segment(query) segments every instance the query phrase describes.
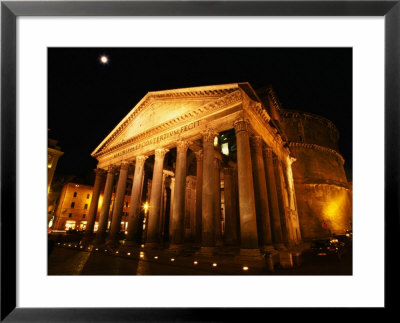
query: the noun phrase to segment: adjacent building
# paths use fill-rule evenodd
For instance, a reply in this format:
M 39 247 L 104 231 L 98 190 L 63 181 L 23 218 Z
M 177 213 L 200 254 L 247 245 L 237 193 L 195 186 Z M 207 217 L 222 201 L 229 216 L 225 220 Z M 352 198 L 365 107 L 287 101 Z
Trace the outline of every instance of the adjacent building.
M 48 165 L 47 163 L 48 169 L 48 193 L 49 193 L 52 181 L 57 164 L 60 157 L 64 154 L 61 150 L 61 149 L 58 145 L 58 141 L 50 138 L 48 140 Z

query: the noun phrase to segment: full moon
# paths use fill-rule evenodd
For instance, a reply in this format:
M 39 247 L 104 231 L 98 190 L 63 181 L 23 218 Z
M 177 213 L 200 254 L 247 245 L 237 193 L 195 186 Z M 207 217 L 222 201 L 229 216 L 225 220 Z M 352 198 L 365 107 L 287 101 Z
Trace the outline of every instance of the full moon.
M 100 61 L 101 63 L 106 64 L 108 63 L 108 57 L 104 55 L 100 57 Z

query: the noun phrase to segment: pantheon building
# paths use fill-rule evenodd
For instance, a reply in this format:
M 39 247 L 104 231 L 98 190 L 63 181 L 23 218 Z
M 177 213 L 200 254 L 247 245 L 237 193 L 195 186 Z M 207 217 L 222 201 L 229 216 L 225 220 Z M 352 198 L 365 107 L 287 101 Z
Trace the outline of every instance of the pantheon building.
M 332 122 L 322 117 L 308 113 L 283 109 L 272 88 L 268 87 L 255 91 L 249 83 L 234 83 L 222 85 L 204 86 L 147 93 L 91 154 L 98 160 L 92 199 L 88 214 L 86 233 L 92 234 L 96 218 L 99 195 L 103 198 L 94 240 L 98 244 L 104 243 L 118 245 L 124 240 L 124 245 L 144 244 L 149 247 L 180 248 L 185 245 L 196 245 L 205 250 L 235 246 L 238 250 L 258 253 L 299 247 L 305 241 L 344 232 L 352 226 L 352 191 L 344 171 L 344 160 L 338 149 L 338 131 Z M 127 186 L 131 194 L 125 235 L 121 235 L 121 223 Z

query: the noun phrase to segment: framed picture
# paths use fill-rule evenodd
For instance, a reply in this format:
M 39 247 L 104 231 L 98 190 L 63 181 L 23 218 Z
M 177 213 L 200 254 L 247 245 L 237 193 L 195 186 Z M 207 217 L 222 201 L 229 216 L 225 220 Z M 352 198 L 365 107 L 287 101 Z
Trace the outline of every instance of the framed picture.
M 282 1 L 97 1 L 89 2 L 73 1 L 2 1 L 1 6 L 1 139 L 1 320 L 15 322 L 35 320 L 56 322 L 113 321 L 235 321 L 239 310 L 241 315 L 264 315 L 269 308 L 330 307 L 370 307 L 391 309 L 393 305 L 388 286 L 392 256 L 396 252 L 392 239 L 398 230 L 399 101 L 399 25 L 400 5 L 398 1 Z M 47 147 L 47 105 L 52 100 L 47 85 L 48 78 L 54 80 L 51 68 L 50 61 L 61 57 L 54 54 L 57 48 L 148 48 L 147 55 L 171 55 L 167 50 L 150 52 L 151 48 L 193 49 L 202 48 L 248 49 L 247 60 L 251 60 L 257 48 L 345 48 L 352 51 L 353 97 L 352 130 L 354 162 L 354 239 L 353 274 L 347 278 L 318 276 L 310 278 L 273 276 L 231 277 L 139 277 L 47 276 L 46 232 L 41 231 L 46 221 L 39 216 L 46 207 L 40 188 L 48 175 L 42 169 L 42 149 Z M 101 56 L 99 64 L 112 64 L 112 57 Z M 221 54 L 209 51 L 221 61 L 228 52 Z M 321 222 L 322 231 L 331 229 L 326 222 Z M 321 300 L 320 293 L 326 293 L 330 301 Z M 333 54 L 327 64 L 333 66 L 336 59 Z M 309 99 L 313 101 L 313 86 L 311 81 Z M 369 293 L 362 292 L 367 281 L 370 289 Z M 191 55 L 194 64 L 202 57 Z M 68 51 L 64 51 L 62 60 L 68 60 Z M 336 70 L 327 68 L 325 72 L 335 74 Z M 230 62 L 235 69 L 236 59 Z

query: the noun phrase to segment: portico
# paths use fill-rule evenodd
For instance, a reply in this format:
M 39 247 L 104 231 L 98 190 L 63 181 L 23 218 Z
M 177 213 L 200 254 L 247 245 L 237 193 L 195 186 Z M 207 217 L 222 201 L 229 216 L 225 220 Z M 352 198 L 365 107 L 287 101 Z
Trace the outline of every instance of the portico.
M 98 161 L 95 187 L 99 187 L 101 181 L 106 180 L 98 229 L 95 241 L 101 243 L 117 244 L 124 240 L 127 245 L 142 244 L 156 248 L 178 248 L 188 243 L 204 248 L 235 246 L 242 251 L 263 251 L 277 249 L 299 244 L 302 238 L 294 234 L 299 226 L 294 196 L 294 186 L 290 175 L 293 158 L 270 114 L 263 106 L 256 93 L 247 82 L 230 84 L 150 92 L 138 103 L 92 153 Z M 123 199 L 128 176 L 133 178 L 126 235 L 119 234 Z M 97 205 L 99 193 L 95 192 L 92 201 Z M 114 189 L 116 196 L 111 208 L 111 196 Z M 94 229 L 90 224 L 88 235 Z M 110 220 L 111 224 L 107 234 L 107 225 Z M 147 201 L 148 209 L 143 208 Z

